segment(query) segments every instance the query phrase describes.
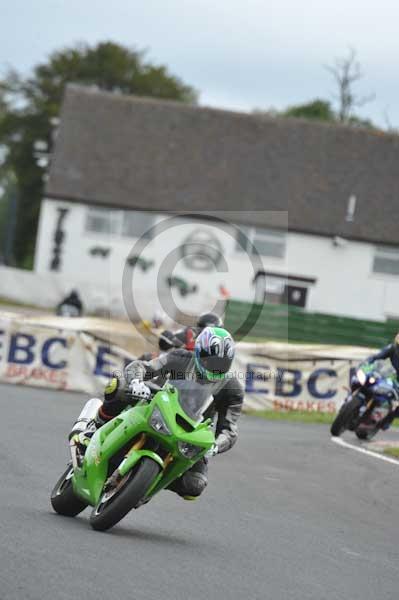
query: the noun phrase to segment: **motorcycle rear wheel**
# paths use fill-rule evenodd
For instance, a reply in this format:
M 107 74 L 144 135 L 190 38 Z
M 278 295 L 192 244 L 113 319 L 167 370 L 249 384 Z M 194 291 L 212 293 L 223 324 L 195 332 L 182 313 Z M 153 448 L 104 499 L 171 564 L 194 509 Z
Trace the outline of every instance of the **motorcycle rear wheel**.
M 82 512 L 88 505 L 88 504 L 76 496 L 73 489 L 71 477 L 73 473 L 73 469 L 72 465 L 68 465 L 68 466 L 55 485 L 51 493 L 51 503 L 54 510 L 61 515 L 73 517 Z
M 342 405 L 330 429 L 331 435 L 335 437 L 339 437 L 346 429 L 348 429 L 351 422 L 355 417 L 358 411 L 361 404 L 361 400 L 356 396 L 349 401 Z
M 159 473 L 161 469 L 160 465 L 148 457 L 144 457 L 135 469 L 130 473 L 122 487 L 112 496 L 107 500 L 103 501 L 104 493 L 98 504 L 94 507 L 90 517 L 90 524 L 94 530 L 104 531 L 109 529 L 115 525 L 133 509 L 145 495 L 151 484 Z

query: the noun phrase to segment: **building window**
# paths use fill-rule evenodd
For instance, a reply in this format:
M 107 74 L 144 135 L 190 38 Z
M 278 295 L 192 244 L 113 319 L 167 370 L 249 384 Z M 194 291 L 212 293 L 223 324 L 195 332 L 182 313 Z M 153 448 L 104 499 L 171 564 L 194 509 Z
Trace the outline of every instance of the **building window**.
M 88 208 L 86 215 L 86 225 L 85 227 L 86 231 L 93 233 L 112 234 L 119 234 L 119 211 L 115 211 L 104 208 Z
M 255 228 L 254 233 L 253 244 L 260 255 L 278 258 L 284 258 L 285 254 L 285 244 L 286 246 L 285 234 L 280 232 L 271 231 Z
M 380 246 L 375 248 L 375 252 L 373 264 L 373 271 L 374 273 L 395 275 L 399 275 L 399 248 L 394 248 L 386 246 Z
M 150 231 L 154 224 L 154 217 L 152 213 L 132 211 L 125 211 L 123 216 L 122 227 L 122 235 L 128 237 L 140 238 L 143 237 L 150 240 L 153 236 L 153 231 Z
M 237 231 L 236 240 L 236 250 L 240 252 L 245 252 L 253 254 L 256 252 L 263 256 L 267 256 L 277 258 L 284 258 L 286 249 L 286 236 L 284 232 L 275 231 L 259 228 L 248 228 L 242 227 Z
M 262 304 L 281 304 L 305 308 L 307 303 L 308 293 L 311 286 L 315 284 L 317 280 L 314 278 L 291 275 L 282 273 L 268 272 L 261 270 L 255 274 L 253 282 L 255 286 L 255 302 Z
M 86 213 L 86 218 L 85 229 L 87 232 L 107 235 L 112 234 L 112 235 L 136 238 L 144 237 L 148 239 L 153 237 L 153 232 L 148 231 L 152 228 L 154 222 L 154 218 L 153 214 L 144 212 L 115 210 L 104 208 L 100 208 L 88 207 Z

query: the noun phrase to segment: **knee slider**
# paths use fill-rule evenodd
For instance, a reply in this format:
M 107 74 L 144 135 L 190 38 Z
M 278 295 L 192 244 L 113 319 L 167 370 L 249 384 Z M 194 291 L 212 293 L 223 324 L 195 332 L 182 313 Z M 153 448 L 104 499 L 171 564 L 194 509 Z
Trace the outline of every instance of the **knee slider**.
M 205 489 L 208 483 L 208 479 L 204 474 L 200 473 L 192 473 L 188 472 L 183 475 L 182 482 L 184 490 L 184 495 L 193 496 L 199 496 Z
M 113 399 L 117 393 L 119 386 L 119 380 L 117 377 L 113 377 L 108 383 L 105 388 L 104 391 L 104 397 L 109 400 Z

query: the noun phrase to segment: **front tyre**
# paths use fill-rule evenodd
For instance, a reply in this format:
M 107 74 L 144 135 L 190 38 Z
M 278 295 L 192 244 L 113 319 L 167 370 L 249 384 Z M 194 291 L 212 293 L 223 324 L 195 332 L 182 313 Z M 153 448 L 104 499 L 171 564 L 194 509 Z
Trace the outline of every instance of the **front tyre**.
M 359 425 L 355 431 L 355 433 L 358 438 L 358 439 L 368 441 L 372 439 L 376 434 L 378 429 L 377 427 L 372 428 L 368 428 L 365 426 Z
M 349 401 L 343 404 L 338 413 L 331 427 L 330 431 L 332 436 L 336 437 L 341 435 L 346 429 L 348 429 L 352 422 L 356 417 L 360 408 L 362 401 L 356 396 Z
M 160 465 L 148 457 L 144 457 L 140 462 L 137 468 L 130 472 L 126 477 L 117 491 L 111 495 L 108 493 L 103 493 L 98 503 L 94 508 L 90 517 L 90 523 L 93 529 L 100 531 L 104 531 L 112 527 L 130 512 L 134 508 L 145 495 L 151 484 L 159 473 L 161 469 Z
M 59 479 L 55 485 L 51 493 L 51 503 L 54 510 L 59 514 L 66 516 L 74 517 L 85 509 L 88 505 L 88 504 L 76 496 L 73 490 L 72 482 L 73 470 L 72 465 L 69 465 L 66 470 Z

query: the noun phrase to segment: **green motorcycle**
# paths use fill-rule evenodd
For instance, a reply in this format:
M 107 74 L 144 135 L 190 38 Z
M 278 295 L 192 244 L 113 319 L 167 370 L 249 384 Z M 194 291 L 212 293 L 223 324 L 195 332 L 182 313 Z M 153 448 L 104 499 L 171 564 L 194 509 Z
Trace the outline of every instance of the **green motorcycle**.
M 56 484 L 51 495 L 51 503 L 57 513 L 68 516 L 76 516 L 89 505 L 93 507 L 90 518 L 90 525 L 97 530 L 107 530 L 116 524 L 133 509 L 142 505 L 181 476 L 210 450 L 215 442 L 211 419 L 202 420 L 202 415 L 211 402 L 214 391 L 212 385 L 203 385 L 193 380 L 169 380 L 162 389 L 150 383 L 153 394 L 151 402 L 141 401 L 133 407 L 129 407 L 97 430 L 83 451 L 78 443 L 71 441 L 70 446 L 72 461 Z

